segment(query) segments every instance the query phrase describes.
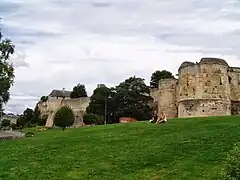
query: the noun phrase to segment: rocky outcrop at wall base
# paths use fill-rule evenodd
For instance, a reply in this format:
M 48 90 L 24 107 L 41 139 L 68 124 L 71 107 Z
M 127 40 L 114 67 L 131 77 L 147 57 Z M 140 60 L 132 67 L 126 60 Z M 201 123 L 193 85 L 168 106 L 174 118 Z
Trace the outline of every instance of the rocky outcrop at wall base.
M 231 114 L 234 115 L 240 115 L 240 101 L 232 101 L 231 104 Z

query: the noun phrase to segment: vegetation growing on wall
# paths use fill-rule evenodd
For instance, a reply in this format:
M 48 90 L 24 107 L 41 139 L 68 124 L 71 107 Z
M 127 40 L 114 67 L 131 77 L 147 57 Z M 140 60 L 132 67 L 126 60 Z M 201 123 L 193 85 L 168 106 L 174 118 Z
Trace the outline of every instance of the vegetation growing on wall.
M 86 90 L 85 85 L 81 84 L 79 84 L 73 87 L 73 91 L 71 93 L 71 98 L 76 98 L 87 97 L 87 93 Z
M 46 102 L 48 100 L 48 96 L 43 96 L 39 99 L 43 102 Z
M 171 72 L 164 70 L 160 71 L 158 70 L 154 72 L 151 77 L 150 83 L 150 87 L 153 88 L 157 88 L 158 86 L 159 81 L 163 79 L 170 78 L 174 78 L 173 74 Z

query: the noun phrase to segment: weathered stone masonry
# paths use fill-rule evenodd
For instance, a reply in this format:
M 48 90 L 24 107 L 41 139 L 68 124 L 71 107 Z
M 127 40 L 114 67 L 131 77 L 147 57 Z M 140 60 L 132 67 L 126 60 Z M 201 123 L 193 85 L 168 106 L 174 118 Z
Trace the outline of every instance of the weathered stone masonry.
M 58 109 L 62 107 L 63 106 L 69 106 L 74 111 L 75 117 L 75 121 L 73 125 L 75 127 L 79 127 L 83 125 L 83 117 L 86 110 L 90 102 L 90 98 L 89 97 L 85 97 L 73 99 L 70 98 L 70 92 L 68 91 L 57 90 L 53 90 L 48 97 L 48 100 L 45 102 L 40 101 L 37 105 L 40 111 L 42 116 L 47 114 L 48 118 L 45 126 L 48 127 L 52 127 L 53 125 L 53 120 L 54 116 Z
M 179 68 L 178 73 L 179 79 L 173 79 L 175 78 L 160 80 L 158 89 L 152 89 L 152 95 L 155 100 L 158 104 L 158 111 L 160 112 L 165 111 L 169 117 L 180 117 L 178 118 L 187 117 L 216 116 L 233 115 L 240 114 L 240 68 L 236 67 L 230 67 L 225 60 L 221 59 L 213 58 L 202 58 L 199 63 L 187 62 L 183 62 Z
M 168 117 L 171 118 L 180 117 L 178 118 L 189 117 L 214 116 L 235 115 L 240 115 L 240 67 L 230 67 L 225 60 L 214 58 L 202 58 L 199 63 L 187 62 L 182 63 L 178 70 L 178 79 L 173 78 L 161 80 L 159 83 L 159 87 L 151 90 L 151 95 L 154 99 L 154 105 L 158 110 L 159 113 L 165 111 Z M 68 106 L 73 109 L 75 116 L 74 126 L 79 127 L 83 125 L 83 116 L 90 102 L 90 98 L 88 97 L 73 99 L 70 98 L 70 91 L 60 90 L 53 90 L 48 97 L 47 102 L 38 102 L 37 106 L 39 107 L 42 115 L 47 115 L 48 117 L 46 127 L 53 127 L 53 117 L 58 109 L 63 106 Z

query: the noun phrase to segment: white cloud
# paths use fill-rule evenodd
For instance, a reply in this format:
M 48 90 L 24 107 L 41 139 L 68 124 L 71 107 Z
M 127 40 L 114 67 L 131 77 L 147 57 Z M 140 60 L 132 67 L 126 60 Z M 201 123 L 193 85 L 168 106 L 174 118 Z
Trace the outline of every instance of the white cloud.
M 76 83 L 84 83 L 87 87 L 89 95 L 99 82 L 110 85 L 114 85 L 133 75 L 141 76 L 148 82 L 152 72 L 159 69 L 166 69 L 175 73 L 182 61 L 199 61 L 202 56 L 211 56 L 225 58 L 233 66 L 239 66 L 239 43 L 240 15 L 239 2 L 234 0 L 229 1 L 219 0 L 184 0 L 180 2 L 176 0 L 165 1 L 149 0 L 97 0 L 74 0 L 70 1 L 56 0 L 13 0 L 0 2 L 0 12 L 2 7 L 8 8 L 10 11 L 3 11 L 3 23 L 4 33 L 16 43 L 17 53 L 14 61 L 16 68 L 15 86 L 11 89 L 12 96 L 7 109 L 19 113 L 27 107 L 33 107 L 40 96 L 48 94 L 54 88 L 62 88 L 71 89 Z

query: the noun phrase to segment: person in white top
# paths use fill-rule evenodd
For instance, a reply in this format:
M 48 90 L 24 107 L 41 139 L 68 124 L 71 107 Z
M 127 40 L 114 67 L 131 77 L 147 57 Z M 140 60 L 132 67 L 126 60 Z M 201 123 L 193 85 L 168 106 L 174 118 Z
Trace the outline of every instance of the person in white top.
M 167 122 L 167 118 L 165 112 L 162 112 L 159 118 L 156 123 L 156 124 L 165 123 Z

